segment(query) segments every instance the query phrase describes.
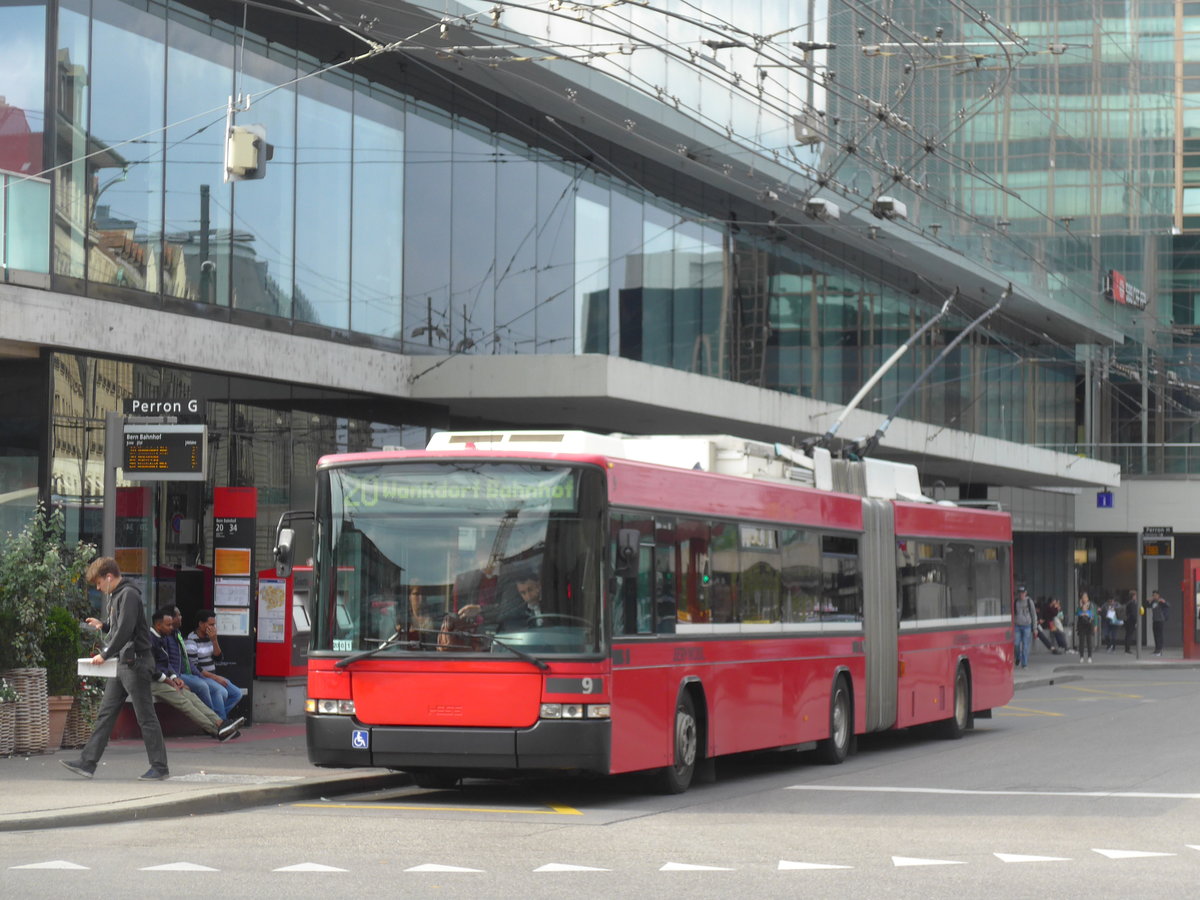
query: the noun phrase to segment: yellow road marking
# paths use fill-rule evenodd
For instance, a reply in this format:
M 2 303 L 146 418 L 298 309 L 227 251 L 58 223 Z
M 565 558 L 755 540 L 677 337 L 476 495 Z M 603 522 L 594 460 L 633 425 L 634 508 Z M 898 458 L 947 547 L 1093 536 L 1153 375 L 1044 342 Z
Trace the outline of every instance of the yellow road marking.
M 500 813 L 507 814 L 548 815 L 584 815 L 581 811 L 567 806 L 551 805 L 550 809 L 541 810 L 491 808 L 475 808 L 451 806 L 426 806 L 379 804 L 310 803 L 297 803 L 292 806 L 307 808 L 320 808 L 411 811 L 436 812 Z
M 1000 713 L 1018 716 L 1039 716 L 1062 717 L 1066 714 L 1061 713 L 1011 706 L 1001 707 Z
M 1065 684 L 1060 686 L 1067 690 L 1113 697 L 1132 699 L 1142 699 L 1142 695 L 1096 689 L 1078 686 L 1071 684 Z

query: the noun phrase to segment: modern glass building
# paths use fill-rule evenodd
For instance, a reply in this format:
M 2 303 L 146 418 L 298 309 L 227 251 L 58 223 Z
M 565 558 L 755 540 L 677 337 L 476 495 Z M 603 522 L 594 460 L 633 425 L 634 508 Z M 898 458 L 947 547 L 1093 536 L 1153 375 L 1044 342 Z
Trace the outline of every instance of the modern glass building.
M 18 525 L 38 500 L 66 505 L 76 534 L 100 540 L 105 477 L 104 421 L 133 398 L 198 399 L 210 437 L 207 482 L 159 484 L 138 537 L 152 566 L 211 564 L 213 487 L 257 486 L 261 562 L 280 511 L 311 504 L 311 465 L 327 451 L 423 445 L 431 430 L 458 427 L 547 427 L 636 432 L 727 433 L 790 443 L 820 434 L 883 361 L 953 296 L 949 312 L 885 377 L 840 432 L 850 440 L 871 433 L 889 413 L 899 417 L 876 453 L 919 463 L 931 491 L 1009 505 L 1029 540 L 1028 572 L 1062 595 L 1073 590 L 1076 519 L 1099 487 L 1117 487 L 1119 474 L 1191 473 L 1190 366 L 1191 259 L 1187 138 L 1188 3 L 1003 3 L 994 8 L 929 1 L 886 17 L 842 0 L 612 3 L 230 3 L 205 0 L 0 0 L 0 454 L 0 528 Z M 227 179 L 229 127 L 261 129 L 258 179 Z M 1103 297 L 1109 269 L 1150 298 L 1145 309 Z

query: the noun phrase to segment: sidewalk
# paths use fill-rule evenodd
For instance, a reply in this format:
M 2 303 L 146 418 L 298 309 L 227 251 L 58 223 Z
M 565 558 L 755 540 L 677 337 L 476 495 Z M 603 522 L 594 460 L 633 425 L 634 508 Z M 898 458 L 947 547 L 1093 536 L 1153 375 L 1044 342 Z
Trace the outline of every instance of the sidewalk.
M 1078 654 L 1071 651 L 1056 656 L 1047 650 L 1035 638 L 1027 669 L 1016 669 L 1014 673 L 1014 686 L 1016 690 L 1080 680 L 1089 672 L 1131 668 L 1154 669 L 1191 669 L 1200 668 L 1200 660 L 1185 660 L 1179 647 L 1167 648 L 1162 657 L 1153 657 L 1151 648 L 1142 648 L 1140 660 L 1136 653 L 1126 654 L 1120 644 L 1115 652 L 1109 652 L 1100 647 L 1094 652 L 1091 664 L 1081 663 Z
M 94 779 L 85 780 L 61 767 L 59 760 L 77 760 L 79 750 L 65 750 L 41 756 L 0 758 L 0 831 L 21 831 L 219 812 L 400 786 L 412 782 L 408 775 L 377 770 L 318 769 L 307 762 L 304 725 L 263 724 L 244 729 L 242 737 L 222 744 L 206 737 L 168 738 L 167 747 L 172 777 L 164 783 L 140 782 L 136 778 L 149 767 L 141 740 L 111 740 Z M 1076 654 L 1053 655 L 1037 644 L 1026 669 L 1018 669 L 1014 675 L 1016 690 L 1078 680 L 1090 672 L 1132 668 L 1155 669 L 1200 668 L 1200 660 L 1184 660 L 1178 647 L 1157 658 L 1144 649 L 1141 659 L 1122 651 L 1095 653 L 1093 664 L 1081 664 Z
M 263 724 L 244 728 L 241 737 L 223 744 L 207 737 L 167 738 L 167 749 L 172 778 L 160 783 L 136 780 L 149 767 L 142 740 L 111 740 L 94 778 L 88 781 L 61 767 L 59 760 L 78 760 L 78 749 L 36 756 L 0 758 L 0 832 L 74 826 L 218 812 L 385 788 L 411 783 L 409 776 L 380 770 L 317 769 L 307 761 L 304 725 Z

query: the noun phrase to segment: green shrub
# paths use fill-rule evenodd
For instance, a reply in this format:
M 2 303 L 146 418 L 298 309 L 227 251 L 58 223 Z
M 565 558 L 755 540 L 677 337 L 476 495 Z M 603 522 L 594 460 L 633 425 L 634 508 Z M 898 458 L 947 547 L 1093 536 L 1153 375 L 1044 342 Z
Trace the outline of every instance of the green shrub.
M 96 549 L 83 541 L 71 546 L 66 542 L 64 517 L 60 508 L 48 513 L 40 505 L 23 530 L 17 534 L 10 533 L 0 538 L 0 626 L 0 665 L 9 668 L 41 667 L 44 663 L 42 644 L 46 632 L 49 609 L 54 606 L 65 606 L 73 616 L 83 616 L 87 606 L 87 592 L 82 577 Z
M 78 685 L 77 660 L 82 654 L 80 626 L 69 610 L 61 606 L 55 606 L 50 609 L 47 621 L 46 634 L 41 644 L 47 672 L 47 691 L 50 696 L 74 695 Z

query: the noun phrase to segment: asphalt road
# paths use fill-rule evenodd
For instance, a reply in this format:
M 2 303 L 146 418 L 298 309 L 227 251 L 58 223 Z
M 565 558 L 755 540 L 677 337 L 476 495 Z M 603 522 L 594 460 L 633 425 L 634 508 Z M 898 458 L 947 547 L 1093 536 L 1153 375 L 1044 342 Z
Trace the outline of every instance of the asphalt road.
M 641 780 L 629 777 L 588 781 L 469 782 L 462 791 L 426 791 L 414 788 L 206 817 L 5 835 L 0 851 L 5 897 L 60 897 L 131 889 L 138 895 L 253 897 L 525 897 L 848 897 L 1192 897 L 1200 880 L 1200 671 L 1095 670 L 1080 681 L 1020 691 L 1012 705 L 959 741 L 942 741 L 913 732 L 862 739 L 858 753 L 840 767 L 822 767 L 797 754 L 765 754 L 722 761 L 716 781 L 672 798 L 647 794 Z

